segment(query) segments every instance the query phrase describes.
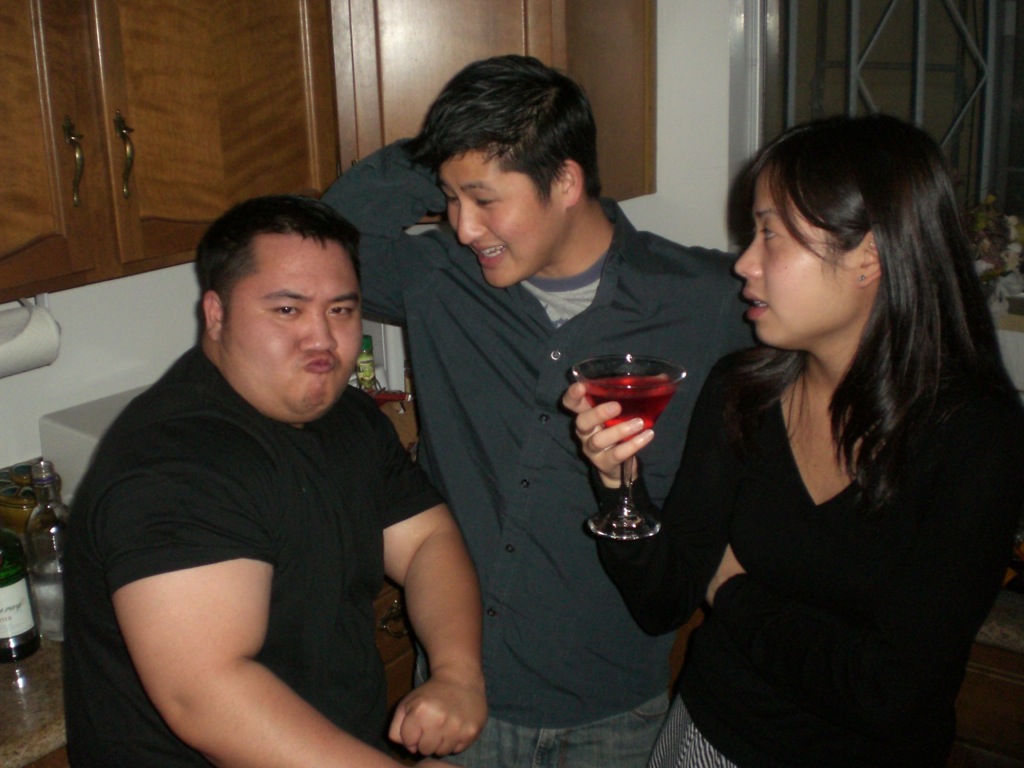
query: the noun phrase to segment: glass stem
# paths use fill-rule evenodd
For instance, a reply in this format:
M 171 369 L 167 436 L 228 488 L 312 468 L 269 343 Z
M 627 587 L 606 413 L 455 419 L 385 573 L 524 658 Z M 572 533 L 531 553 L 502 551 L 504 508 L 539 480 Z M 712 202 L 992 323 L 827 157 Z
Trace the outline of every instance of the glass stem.
M 631 456 L 621 464 L 621 482 L 620 511 L 625 516 L 635 516 L 636 512 L 634 504 L 632 491 L 633 477 L 633 469 L 635 462 L 635 456 Z

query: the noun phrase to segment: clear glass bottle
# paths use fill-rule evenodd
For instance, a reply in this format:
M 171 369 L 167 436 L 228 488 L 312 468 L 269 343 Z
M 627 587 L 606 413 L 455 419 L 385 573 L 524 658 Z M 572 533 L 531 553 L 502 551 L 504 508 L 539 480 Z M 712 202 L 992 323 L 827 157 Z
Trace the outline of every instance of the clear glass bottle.
M 25 558 L 20 539 L 14 532 L 4 527 L 0 527 L 0 662 L 16 662 L 28 657 L 39 649 L 40 637 L 34 618 L 29 593 L 29 584 L 26 577 Z
M 25 535 L 27 546 L 30 583 L 40 631 L 45 639 L 63 641 L 63 607 L 64 601 L 63 578 L 64 565 L 63 561 L 64 545 L 70 509 L 61 501 L 59 489 L 59 476 L 55 473 L 52 463 L 46 460 L 40 460 L 32 465 L 32 473 L 37 502 L 27 521 Z

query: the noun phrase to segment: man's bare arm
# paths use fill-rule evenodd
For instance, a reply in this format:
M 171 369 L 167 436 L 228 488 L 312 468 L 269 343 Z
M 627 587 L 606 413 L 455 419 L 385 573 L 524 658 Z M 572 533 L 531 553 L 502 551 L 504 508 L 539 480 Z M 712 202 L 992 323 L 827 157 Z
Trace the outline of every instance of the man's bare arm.
M 174 733 L 217 765 L 286 768 L 290 766 L 359 766 L 363 768 L 399 768 L 397 762 L 335 726 L 254 658 L 263 644 L 267 627 L 272 569 L 269 564 L 245 558 L 171 572 L 133 582 L 115 591 L 112 601 L 130 654 L 147 694 Z

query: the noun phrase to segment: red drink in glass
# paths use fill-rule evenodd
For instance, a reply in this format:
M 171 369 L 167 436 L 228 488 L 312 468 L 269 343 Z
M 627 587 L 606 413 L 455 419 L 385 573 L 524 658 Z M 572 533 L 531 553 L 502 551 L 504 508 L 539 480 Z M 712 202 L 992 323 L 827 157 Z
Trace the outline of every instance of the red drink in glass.
M 605 423 L 606 428 L 637 418 L 643 419 L 645 429 L 651 428 L 664 410 L 677 388 L 677 382 L 671 381 L 667 375 L 654 375 L 652 376 L 617 376 L 586 380 L 587 399 L 594 406 L 611 401 L 618 401 L 622 408 L 621 414 Z
M 680 365 L 661 359 L 627 354 L 596 357 L 581 361 L 573 366 L 573 374 L 576 380 L 584 384 L 586 397 L 592 407 L 611 401 L 617 401 L 622 409 L 619 415 L 605 422 L 605 428 L 641 417 L 645 429 L 651 428 L 664 410 L 686 374 Z M 649 514 L 641 514 L 634 505 L 631 489 L 635 456 L 631 456 L 621 464 L 621 496 L 616 509 L 598 513 L 588 519 L 587 526 L 595 535 L 622 540 L 633 540 L 657 534 L 661 524 Z

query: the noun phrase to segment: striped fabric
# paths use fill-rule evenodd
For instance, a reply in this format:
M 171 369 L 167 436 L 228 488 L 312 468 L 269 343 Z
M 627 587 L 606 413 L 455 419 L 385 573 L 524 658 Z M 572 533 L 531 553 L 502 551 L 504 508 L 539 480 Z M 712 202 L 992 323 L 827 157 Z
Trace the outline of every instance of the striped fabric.
M 737 768 L 734 764 L 721 755 L 700 733 L 691 719 L 681 698 L 676 696 L 654 747 L 648 768 Z

